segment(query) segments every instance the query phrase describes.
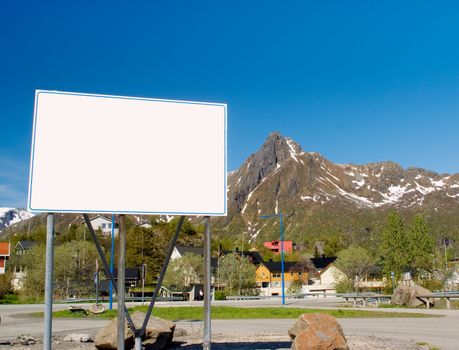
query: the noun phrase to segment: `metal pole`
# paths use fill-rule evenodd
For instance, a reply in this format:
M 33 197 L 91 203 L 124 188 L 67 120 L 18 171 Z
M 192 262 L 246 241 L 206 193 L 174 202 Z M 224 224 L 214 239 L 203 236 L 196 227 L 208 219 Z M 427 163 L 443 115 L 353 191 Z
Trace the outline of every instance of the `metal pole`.
M 285 290 L 284 271 L 284 247 L 283 228 L 283 216 L 281 211 L 280 214 L 280 234 L 281 254 L 281 268 L 282 288 L 282 305 L 285 305 Z
M 110 269 L 106 259 L 105 254 L 101 246 L 96 234 L 94 230 L 87 214 L 83 214 L 83 217 L 90 232 L 92 238 L 103 264 L 106 277 L 108 277 L 112 283 L 115 293 L 117 293 L 117 286 L 115 283 L 115 279 L 110 271 Z M 127 321 L 128 321 L 129 327 L 132 332 L 135 334 L 136 328 L 132 320 L 126 307 L 124 307 Z
M 145 285 L 146 269 L 146 264 L 143 263 L 142 266 L 142 272 L 141 270 L 142 274 L 142 307 L 144 304 L 144 289 Z
M 211 291 L 211 270 L 210 266 L 211 258 L 211 253 L 210 251 L 211 241 L 210 218 L 208 215 L 205 219 L 205 225 L 204 248 L 204 331 L 203 350 L 211 350 L 211 299 L 210 295 Z
M 118 350 L 125 350 L 125 279 L 126 257 L 126 237 L 125 220 L 125 216 L 121 214 L 119 217 L 119 246 L 118 269 L 118 286 L 117 290 L 118 308 L 117 312 L 118 316 L 117 338 Z
M 110 271 L 113 276 L 114 273 L 114 266 L 115 236 L 114 232 L 115 222 L 115 216 L 116 215 L 112 214 L 111 231 L 111 244 L 110 265 Z M 113 284 L 110 278 L 109 285 L 109 309 L 112 310 L 113 308 Z
M 170 243 L 169 249 L 166 254 L 164 262 L 152 297 L 150 301 L 149 307 L 147 311 L 145 319 L 141 329 L 140 330 L 140 334 L 143 335 L 145 331 L 153 309 L 155 303 L 161 287 L 163 279 L 167 269 L 171 256 L 184 222 L 185 216 L 181 216 L 177 225 L 176 230 L 172 239 Z
M 54 247 L 54 214 L 49 213 L 47 217 L 47 225 L 46 248 L 46 263 L 45 286 L 45 309 L 44 322 L 45 330 L 44 328 L 43 349 L 46 350 L 51 350 L 52 329 L 52 325 L 53 285 L 53 269 Z
M 95 275 L 96 298 L 96 306 L 98 306 L 98 302 L 99 302 L 98 298 L 99 294 L 99 272 L 97 271 Z

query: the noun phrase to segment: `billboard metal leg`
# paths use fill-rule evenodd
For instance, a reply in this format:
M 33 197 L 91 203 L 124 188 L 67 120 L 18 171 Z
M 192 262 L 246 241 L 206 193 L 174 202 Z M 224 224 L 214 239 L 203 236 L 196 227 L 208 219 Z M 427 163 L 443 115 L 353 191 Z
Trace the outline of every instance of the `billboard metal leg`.
M 139 337 L 142 337 L 145 332 L 151 314 L 162 284 L 163 279 L 167 269 L 171 256 L 184 222 L 185 216 L 181 216 L 177 225 L 176 230 L 172 239 L 170 243 L 169 249 L 166 255 L 155 289 L 148 308 L 144 322 L 139 332 Z
M 45 286 L 45 304 L 44 327 L 43 350 L 51 350 L 52 330 L 52 317 L 53 295 L 53 269 L 54 247 L 54 214 L 50 213 L 47 217 L 47 225 L 46 248 L 46 263 Z
M 119 215 L 119 246 L 118 269 L 118 286 L 117 290 L 118 298 L 118 307 L 117 311 L 118 317 L 118 322 L 117 333 L 118 345 L 117 350 L 125 350 L 125 278 L 126 256 L 126 234 L 125 219 L 124 215 Z
M 211 243 L 210 217 L 208 215 L 205 219 L 204 251 L 204 331 L 203 350 L 211 350 L 211 285 L 211 268 L 210 264 L 211 260 L 211 253 L 210 249 Z
M 100 258 L 101 258 L 104 267 L 104 271 L 106 276 L 110 280 L 115 292 L 117 293 L 118 288 L 110 268 L 109 267 L 106 257 L 102 248 L 95 232 L 87 214 L 83 214 L 83 217 L 86 223 L 90 233 L 94 242 Z M 127 321 L 128 321 L 130 329 L 135 333 L 136 328 L 135 327 L 126 306 L 124 308 Z

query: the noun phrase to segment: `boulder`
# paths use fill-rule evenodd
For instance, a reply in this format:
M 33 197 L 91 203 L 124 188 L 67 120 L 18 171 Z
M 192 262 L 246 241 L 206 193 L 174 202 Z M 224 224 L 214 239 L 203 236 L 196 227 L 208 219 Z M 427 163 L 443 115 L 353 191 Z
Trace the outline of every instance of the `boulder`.
M 146 349 L 151 349 L 158 350 L 167 348 L 171 344 L 175 328 L 175 323 L 156 317 L 150 317 L 143 340 Z M 115 317 L 108 325 L 98 332 L 95 338 L 95 345 L 97 349 L 117 349 L 117 320 Z M 127 321 L 125 324 L 125 349 L 131 349 L 134 345 L 134 333 L 129 329 Z M 131 317 L 137 329 L 142 326 L 146 314 L 142 312 L 135 312 Z
M 293 342 L 291 349 L 294 350 L 349 350 L 344 334 L 341 327 L 335 317 L 325 314 L 316 313 L 314 314 L 302 314 L 297 320 L 293 326 L 289 329 L 288 333 Z
M 90 342 L 95 342 L 89 334 L 83 334 L 73 333 L 69 333 L 64 339 L 64 341 L 71 342 L 85 342 L 83 343 Z
M 425 295 L 432 295 L 432 292 L 429 290 L 417 285 L 409 286 L 410 285 L 399 284 L 395 290 L 391 299 L 391 304 L 409 307 L 416 307 L 427 304 L 429 301 L 431 305 L 434 305 L 434 299 L 424 298 L 419 298 L 416 296 Z

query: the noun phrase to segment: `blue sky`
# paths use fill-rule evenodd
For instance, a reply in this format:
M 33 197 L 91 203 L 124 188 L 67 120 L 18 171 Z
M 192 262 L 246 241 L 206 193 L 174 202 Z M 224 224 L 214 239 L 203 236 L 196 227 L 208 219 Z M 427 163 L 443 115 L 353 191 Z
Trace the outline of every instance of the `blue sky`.
M 459 125 L 459 8 L 458 2 L 391 1 L 288 1 L 215 1 L 43 1 L 4 0 L 0 2 L 0 206 L 26 206 L 26 196 L 33 109 L 34 89 L 42 89 L 203 101 L 226 102 L 229 108 L 228 135 L 228 170 L 236 169 L 247 156 L 257 150 L 270 132 L 275 130 L 293 138 L 306 150 L 319 152 L 332 161 L 342 163 L 363 163 L 388 160 L 399 162 L 404 167 L 417 166 L 440 172 L 459 172 L 459 142 L 457 136 Z M 76 166 L 84 166 L 82 159 L 75 160 Z

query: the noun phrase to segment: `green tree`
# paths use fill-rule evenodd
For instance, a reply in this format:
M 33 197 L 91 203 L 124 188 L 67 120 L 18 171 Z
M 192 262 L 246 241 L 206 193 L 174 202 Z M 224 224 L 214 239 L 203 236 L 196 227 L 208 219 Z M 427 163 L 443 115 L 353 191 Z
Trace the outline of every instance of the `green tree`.
M 411 241 L 409 236 L 410 236 L 405 227 L 402 217 L 396 212 L 391 212 L 388 216 L 382 232 L 382 236 L 381 253 L 383 265 L 383 273 L 388 277 L 392 271 L 397 279 L 408 269 L 411 258 L 410 245 Z
M 57 298 L 66 298 L 74 295 L 79 297 L 93 295 L 95 291 L 94 282 L 94 274 L 96 271 L 96 260 L 98 257 L 96 249 L 91 242 L 78 242 L 74 241 L 65 243 L 55 248 L 54 257 L 55 262 L 53 272 L 54 293 Z M 28 251 L 24 258 L 23 262 L 26 272 L 24 287 L 24 293 L 26 297 L 34 299 L 42 299 L 44 292 L 45 262 L 45 250 L 43 245 L 38 245 Z
M 203 283 L 204 263 L 202 258 L 195 254 L 185 254 L 185 255 L 177 259 L 171 261 L 169 264 L 164 278 L 163 285 L 171 290 L 183 292 L 188 290 L 191 284 Z
M 434 240 L 429 230 L 429 228 L 424 217 L 420 215 L 416 215 L 413 220 L 410 230 L 410 247 L 409 249 L 411 253 L 409 265 L 414 274 L 418 276 L 425 272 L 433 272 L 434 266 L 435 244 Z
M 341 251 L 337 254 L 337 259 L 335 262 L 336 267 L 340 270 L 346 275 L 349 280 L 353 280 L 357 277 L 358 281 L 359 280 L 368 273 L 369 270 L 374 263 L 374 259 L 373 259 L 365 248 L 357 246 L 352 246 L 348 248 Z
M 29 250 L 28 250 L 27 254 L 23 256 L 22 263 L 25 270 L 26 274 L 24 282 L 24 288 L 23 292 L 27 298 L 35 299 L 39 299 L 43 298 L 44 292 L 45 268 L 45 246 L 42 244 L 38 244 L 38 245 Z
M 72 241 L 55 248 L 55 262 L 57 262 L 54 266 L 54 292 L 57 297 L 64 298 L 75 296 L 79 297 L 91 295 L 95 294 L 94 276 L 96 269 L 96 260 L 99 260 L 96 248 L 92 242 Z M 100 260 L 97 264 L 101 267 Z
M 250 263 L 248 259 L 242 257 L 237 254 L 227 254 L 219 259 L 218 275 L 222 283 L 225 284 L 225 290 L 228 295 L 258 295 L 258 290 L 256 284 L 256 269 L 254 265 Z
M 165 258 L 165 251 L 169 242 L 169 235 L 157 227 L 149 228 L 134 226 L 128 232 L 126 246 L 126 264 L 130 267 L 139 267 L 143 264 L 147 265 L 147 279 L 150 283 L 156 280 Z

